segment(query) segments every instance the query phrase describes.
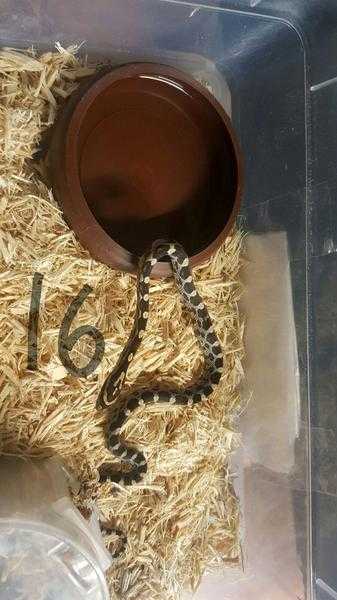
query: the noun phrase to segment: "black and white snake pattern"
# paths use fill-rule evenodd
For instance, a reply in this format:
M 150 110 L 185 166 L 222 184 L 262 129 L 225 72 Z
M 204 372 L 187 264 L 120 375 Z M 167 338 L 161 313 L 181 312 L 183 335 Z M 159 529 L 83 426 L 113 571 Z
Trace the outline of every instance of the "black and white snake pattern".
M 147 471 L 147 463 L 143 452 L 131 446 L 121 439 L 120 435 L 123 426 L 131 414 L 138 408 L 152 404 L 165 403 L 182 406 L 193 406 L 210 395 L 219 382 L 223 368 L 223 356 L 221 346 L 207 309 L 194 284 L 187 256 L 182 245 L 159 240 L 153 244 L 151 250 L 142 257 L 139 264 L 137 288 L 137 305 L 133 328 L 126 344 L 113 370 L 106 379 L 101 389 L 97 402 L 97 408 L 108 408 L 115 403 L 125 380 L 128 368 L 144 336 L 149 314 L 149 289 L 151 270 L 159 260 L 170 259 L 175 280 L 184 303 L 194 318 L 195 332 L 201 347 L 204 359 L 203 373 L 199 380 L 181 389 L 165 389 L 147 388 L 132 393 L 127 397 L 123 407 L 114 417 L 108 427 L 107 441 L 109 450 L 129 466 L 128 472 L 114 472 L 104 467 L 100 470 L 101 481 L 108 479 L 121 485 L 129 485 L 142 481 Z

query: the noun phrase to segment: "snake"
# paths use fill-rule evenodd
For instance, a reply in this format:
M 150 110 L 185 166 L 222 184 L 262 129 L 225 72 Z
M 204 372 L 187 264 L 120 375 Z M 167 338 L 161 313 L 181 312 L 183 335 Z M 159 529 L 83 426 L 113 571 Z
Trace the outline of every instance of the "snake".
M 128 369 L 144 337 L 149 315 L 150 283 L 151 272 L 158 261 L 170 260 L 174 279 L 184 305 L 192 315 L 195 333 L 201 349 L 204 361 L 202 372 L 199 378 L 182 388 L 159 389 L 155 386 L 133 392 L 126 396 L 123 407 L 115 413 L 107 428 L 107 447 L 115 457 L 119 457 L 129 469 L 115 472 L 103 465 L 100 470 L 100 482 L 109 480 L 123 486 L 128 486 L 141 482 L 147 473 L 147 462 L 143 452 L 129 444 L 121 438 L 122 429 L 131 414 L 139 408 L 150 405 L 162 404 L 192 407 L 205 399 L 214 391 L 220 380 L 223 370 L 223 352 L 209 313 L 194 283 L 188 256 L 182 245 L 176 242 L 157 239 L 141 258 L 139 262 L 137 282 L 137 299 L 136 310 L 132 329 L 128 339 L 112 371 L 106 378 L 100 390 L 96 404 L 97 409 L 111 408 L 120 396 L 126 377 Z M 119 530 L 110 530 L 122 537 L 122 549 L 126 543 L 126 538 Z M 122 550 L 113 556 L 119 556 Z

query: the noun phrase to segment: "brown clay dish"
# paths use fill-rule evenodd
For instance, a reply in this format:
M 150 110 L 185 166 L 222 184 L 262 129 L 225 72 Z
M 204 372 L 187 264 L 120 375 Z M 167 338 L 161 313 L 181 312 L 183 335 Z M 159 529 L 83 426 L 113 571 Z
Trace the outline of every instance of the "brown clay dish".
M 193 266 L 208 258 L 220 244 L 230 229 L 238 209 L 242 186 L 242 169 L 240 153 L 230 121 L 224 110 L 211 94 L 190 77 L 175 69 L 161 65 L 146 63 L 134 63 L 114 69 L 89 80 L 68 100 L 55 127 L 48 158 L 52 183 L 56 197 L 70 226 L 94 258 L 115 268 L 130 272 L 136 272 L 138 258 L 154 239 L 163 238 L 179 241 L 185 248 Z M 158 277 L 170 274 L 169 263 L 157 263 L 152 274 Z

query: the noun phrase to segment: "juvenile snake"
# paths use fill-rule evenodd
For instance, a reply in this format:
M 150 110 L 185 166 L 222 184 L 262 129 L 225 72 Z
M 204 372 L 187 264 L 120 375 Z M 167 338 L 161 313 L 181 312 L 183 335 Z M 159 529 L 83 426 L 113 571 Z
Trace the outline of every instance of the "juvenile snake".
M 129 467 L 128 472 L 114 472 L 104 466 L 100 471 L 101 482 L 107 479 L 122 485 L 130 485 L 141 481 L 147 472 L 147 464 L 143 453 L 120 439 L 120 435 L 123 425 L 136 408 L 151 404 L 164 403 L 186 406 L 193 406 L 210 395 L 219 382 L 223 368 L 223 358 L 221 346 L 212 324 L 208 311 L 194 285 L 187 255 L 180 244 L 157 240 L 152 246 L 151 250 L 142 257 L 139 264 L 137 288 L 137 305 L 133 328 L 126 344 L 113 370 L 106 379 L 100 391 L 97 401 L 97 408 L 108 408 L 116 401 L 125 380 L 126 374 L 144 335 L 149 313 L 149 290 L 150 276 L 153 266 L 159 261 L 167 258 L 171 261 L 174 278 L 184 303 L 194 317 L 196 335 L 200 344 L 204 359 L 204 367 L 202 375 L 198 381 L 189 385 L 182 389 L 164 389 L 148 388 L 129 394 L 123 407 L 112 420 L 108 428 L 107 441 L 109 450 L 116 456 L 120 457 Z

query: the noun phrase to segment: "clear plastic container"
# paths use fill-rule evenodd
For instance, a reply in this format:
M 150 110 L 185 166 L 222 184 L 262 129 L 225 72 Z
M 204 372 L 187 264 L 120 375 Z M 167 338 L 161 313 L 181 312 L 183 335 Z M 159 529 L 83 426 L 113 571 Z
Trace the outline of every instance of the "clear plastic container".
M 240 424 L 244 433 L 243 448 L 237 459 L 240 476 L 237 482 L 243 509 L 242 545 L 244 556 L 244 571 L 206 578 L 198 593 L 197 598 L 278 600 L 315 597 L 324 600 L 337 597 L 337 495 L 336 322 L 337 228 L 335 222 L 337 179 L 336 173 L 337 39 L 337 5 L 335 0 L 206 0 L 201 4 L 171 0 L 107 0 L 15 1 L 1 3 L 0 42 L 8 47 L 33 45 L 40 49 L 51 48 L 57 40 L 64 45 L 84 41 L 82 51 L 115 64 L 136 59 L 156 60 L 184 68 L 210 88 L 231 115 L 245 159 L 245 190 L 240 222 L 252 236 L 247 240 L 251 265 L 246 272 L 248 295 L 245 307 L 247 318 L 247 392 L 252 388 L 253 398 Z
M 105 548 L 99 529 L 95 527 L 94 519 L 90 522 L 85 521 L 70 499 L 67 477 L 60 463 L 56 459 L 34 460 L 2 456 L 0 461 L 1 498 L 0 505 L 0 570 L 1 574 L 0 589 L 2 600 L 13 600 L 19 598 L 45 600 L 107 600 L 109 596 L 105 580 L 104 573 L 111 564 L 111 557 Z

